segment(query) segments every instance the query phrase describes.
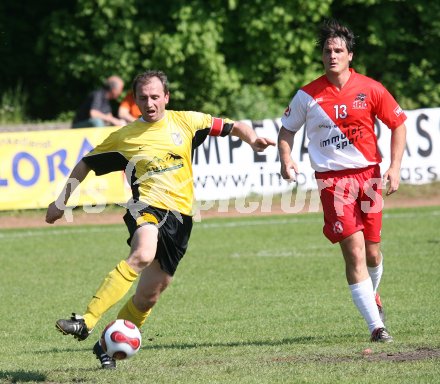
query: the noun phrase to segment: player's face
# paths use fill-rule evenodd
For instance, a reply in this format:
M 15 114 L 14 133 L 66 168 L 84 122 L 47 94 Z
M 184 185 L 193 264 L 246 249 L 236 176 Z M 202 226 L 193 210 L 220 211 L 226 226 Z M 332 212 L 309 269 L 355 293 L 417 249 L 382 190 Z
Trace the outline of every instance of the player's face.
M 324 46 L 322 54 L 322 59 L 324 66 L 326 74 L 340 74 L 344 72 L 349 70 L 349 65 L 351 61 L 353 56 L 353 52 L 348 52 L 345 41 L 340 38 L 332 38 L 327 40 Z
M 158 121 L 164 117 L 166 106 L 169 100 L 169 93 L 165 93 L 162 83 L 157 77 L 153 77 L 146 83 L 138 83 L 136 90 L 136 96 L 135 101 L 140 110 L 145 121 L 150 122 L 154 122 Z

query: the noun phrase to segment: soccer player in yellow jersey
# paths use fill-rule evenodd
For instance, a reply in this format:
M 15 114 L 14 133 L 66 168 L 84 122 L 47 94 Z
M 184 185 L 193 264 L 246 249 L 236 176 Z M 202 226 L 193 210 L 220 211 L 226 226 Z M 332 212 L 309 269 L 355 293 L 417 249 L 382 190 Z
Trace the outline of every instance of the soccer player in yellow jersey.
M 258 137 L 253 129 L 243 122 L 222 119 L 198 112 L 165 110 L 170 97 L 166 75 L 160 71 L 147 71 L 134 78 L 133 85 L 133 95 L 142 115 L 138 120 L 112 133 L 74 167 L 64 189 L 56 201 L 52 202 L 47 209 L 46 222 L 53 223 L 63 216 L 65 205 L 76 186 L 93 170 L 98 175 L 124 169 L 131 186 L 133 196 L 128 205 L 124 220 L 130 234 L 128 242 L 131 248 L 128 257 L 120 262 L 106 277 L 88 305 L 83 316 L 73 314 L 71 318 L 58 320 L 55 327 L 63 333 L 72 335 L 79 340 L 86 339 L 104 313 L 123 298 L 138 277 L 139 281 L 135 293 L 119 311 L 118 318 L 130 320 L 139 327 L 143 325 L 160 296 L 171 282 L 179 262 L 186 251 L 192 227 L 193 179 L 191 160 L 192 149 L 195 142 L 200 144 L 206 135 L 223 136 L 230 134 L 238 137 L 250 145 L 254 151 L 262 151 L 276 142 L 266 138 Z M 116 361 L 106 355 L 98 341 L 92 350 L 104 368 L 116 368 Z

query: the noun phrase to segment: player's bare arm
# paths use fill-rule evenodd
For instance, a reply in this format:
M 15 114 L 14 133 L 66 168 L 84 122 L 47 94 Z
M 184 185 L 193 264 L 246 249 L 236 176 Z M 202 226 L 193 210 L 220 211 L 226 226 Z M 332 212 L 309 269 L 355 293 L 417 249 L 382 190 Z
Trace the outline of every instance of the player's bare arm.
M 385 195 L 390 195 L 398 190 L 400 181 L 400 176 L 401 162 L 405 148 L 406 142 L 406 127 L 404 123 L 391 132 L 391 146 L 390 150 L 391 154 L 391 160 L 389 169 L 385 172 L 384 177 L 384 182 L 389 182 L 388 188 Z
M 275 146 L 275 141 L 267 138 L 262 137 L 258 137 L 254 130 L 247 124 L 239 121 L 235 121 L 233 127 L 231 131 L 231 135 L 238 137 L 250 145 L 254 151 L 259 152 L 263 151 L 269 146 Z
M 296 179 L 295 174 L 298 174 L 298 167 L 296 163 L 292 160 L 291 155 L 293 147 L 295 132 L 290 131 L 283 127 L 281 127 L 278 138 L 278 147 L 280 158 L 281 168 L 280 172 L 283 179 L 288 180 L 295 181 Z
M 121 119 L 127 122 L 132 122 L 138 119 L 130 114 L 130 110 L 128 108 L 120 106 L 118 110 L 118 115 L 119 119 Z
M 125 125 L 125 121 L 121 119 L 115 117 L 110 113 L 107 114 L 95 109 L 91 109 L 90 112 L 90 116 L 93 118 L 97 118 L 102 120 L 110 125 L 118 126 L 121 125 Z
M 49 205 L 47 210 L 46 217 L 46 223 L 52 224 L 63 216 L 65 207 L 71 195 L 76 188 L 86 177 L 90 170 L 87 164 L 82 160 L 74 167 L 71 173 L 67 182 L 62 191 L 56 200 Z

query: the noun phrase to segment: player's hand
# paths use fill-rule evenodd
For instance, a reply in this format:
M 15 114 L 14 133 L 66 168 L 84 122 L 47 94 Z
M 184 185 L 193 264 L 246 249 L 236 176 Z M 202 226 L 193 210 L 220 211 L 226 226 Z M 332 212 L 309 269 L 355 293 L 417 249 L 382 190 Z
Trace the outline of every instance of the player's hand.
M 57 207 L 56 202 L 52 202 L 48 207 L 45 220 L 47 223 L 52 224 L 63 216 L 64 212 L 65 211 Z
M 385 173 L 383 177 L 383 181 L 384 187 L 389 181 L 389 185 L 387 189 L 386 194 L 388 196 L 392 194 L 398 190 L 400 181 L 400 169 L 398 168 L 389 168 Z
M 251 145 L 252 149 L 256 152 L 261 152 L 265 150 L 268 146 L 274 146 L 276 145 L 275 141 L 272 140 L 267 138 L 261 137 L 259 137 L 255 139 L 255 140 Z
M 296 175 L 299 173 L 297 164 L 292 160 L 291 160 L 286 163 L 281 163 L 281 171 L 280 171 L 282 178 L 290 182 L 295 182 L 296 180 Z

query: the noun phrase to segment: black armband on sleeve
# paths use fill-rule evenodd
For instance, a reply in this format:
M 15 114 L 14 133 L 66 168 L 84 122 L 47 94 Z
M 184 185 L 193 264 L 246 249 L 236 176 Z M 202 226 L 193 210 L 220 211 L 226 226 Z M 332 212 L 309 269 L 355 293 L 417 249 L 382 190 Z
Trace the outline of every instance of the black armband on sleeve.
M 223 127 L 223 129 L 220 135 L 221 136 L 223 137 L 229 135 L 232 130 L 233 126 L 233 123 L 225 123 Z

